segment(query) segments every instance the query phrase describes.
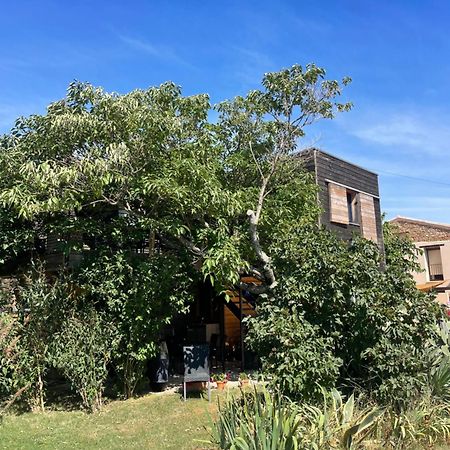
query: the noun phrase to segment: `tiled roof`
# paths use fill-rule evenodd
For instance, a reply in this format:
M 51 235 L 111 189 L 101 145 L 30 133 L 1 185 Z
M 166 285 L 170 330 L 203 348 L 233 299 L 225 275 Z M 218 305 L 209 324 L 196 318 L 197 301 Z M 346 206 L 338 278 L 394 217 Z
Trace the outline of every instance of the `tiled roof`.
M 398 216 L 389 222 L 396 224 L 399 229 L 400 233 L 408 235 L 414 242 L 429 242 L 450 240 L 450 224 L 446 224 L 411 218 Z

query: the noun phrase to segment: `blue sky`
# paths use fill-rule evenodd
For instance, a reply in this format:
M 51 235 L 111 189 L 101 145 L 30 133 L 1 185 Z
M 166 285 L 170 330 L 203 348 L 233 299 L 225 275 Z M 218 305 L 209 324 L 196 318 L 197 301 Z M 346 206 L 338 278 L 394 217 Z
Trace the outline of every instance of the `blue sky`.
M 313 62 L 325 68 L 330 78 L 353 77 L 353 83 L 346 91 L 346 98 L 355 103 L 352 112 L 313 126 L 305 139 L 304 146 L 312 144 L 379 173 L 382 208 L 390 218 L 399 215 L 450 223 L 450 180 L 448 168 L 450 141 L 450 46 L 450 2 L 421 0 L 287 1 L 124 1 L 39 1 L 2 2 L 0 17 L 0 132 L 7 132 L 17 116 L 44 112 L 47 104 L 64 96 L 67 84 L 75 78 L 119 92 L 156 85 L 171 79 L 182 86 L 185 94 L 208 92 L 214 103 L 257 87 L 263 73 L 299 63 Z

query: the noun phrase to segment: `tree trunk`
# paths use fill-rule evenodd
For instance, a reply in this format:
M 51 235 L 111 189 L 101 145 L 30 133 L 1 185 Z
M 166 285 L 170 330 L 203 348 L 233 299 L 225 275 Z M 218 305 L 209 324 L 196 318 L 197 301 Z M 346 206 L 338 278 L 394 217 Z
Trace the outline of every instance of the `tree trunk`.
M 38 392 L 38 400 L 39 408 L 41 412 L 44 412 L 45 408 L 44 401 L 44 386 L 42 378 L 42 374 L 40 365 L 38 364 L 37 368 L 38 374 L 38 380 L 37 384 Z

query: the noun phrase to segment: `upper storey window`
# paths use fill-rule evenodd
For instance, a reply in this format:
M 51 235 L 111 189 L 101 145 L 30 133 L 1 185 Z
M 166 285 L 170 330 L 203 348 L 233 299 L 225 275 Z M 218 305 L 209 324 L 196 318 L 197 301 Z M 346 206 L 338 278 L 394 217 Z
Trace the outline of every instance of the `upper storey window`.
M 359 194 L 356 192 L 352 192 L 354 191 L 347 190 L 346 194 L 347 200 L 348 219 L 349 223 L 354 224 L 359 224 L 360 222 L 359 207 Z
M 356 225 L 360 227 L 362 235 L 366 238 L 378 242 L 377 223 L 375 210 L 374 197 L 369 194 L 355 190 L 349 187 L 329 181 L 328 186 L 329 202 L 330 222 L 342 225 Z
M 442 262 L 441 253 L 440 247 L 430 247 L 425 249 L 425 256 L 427 264 L 429 279 L 431 281 L 442 280 L 444 279 Z

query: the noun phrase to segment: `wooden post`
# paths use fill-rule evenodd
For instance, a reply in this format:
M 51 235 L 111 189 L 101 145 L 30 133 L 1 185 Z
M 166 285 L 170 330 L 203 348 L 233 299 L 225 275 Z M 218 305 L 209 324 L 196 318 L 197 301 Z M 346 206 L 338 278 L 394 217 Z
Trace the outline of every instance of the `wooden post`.
M 156 236 L 155 238 L 155 233 L 152 229 L 152 231 L 150 231 L 149 240 L 149 253 L 151 257 L 154 253 L 155 248 L 155 244 Z
M 242 294 L 242 290 L 243 289 L 239 288 L 239 298 L 240 318 L 240 336 L 241 356 L 241 370 L 244 371 L 245 369 L 244 344 L 243 325 L 242 321 L 243 317 L 243 307 Z
M 219 304 L 220 304 L 220 311 L 219 315 L 220 319 L 220 348 L 222 363 L 222 369 L 224 373 L 225 371 L 225 341 L 224 343 L 225 337 L 225 317 L 224 319 L 225 309 L 224 301 L 222 298 Z

